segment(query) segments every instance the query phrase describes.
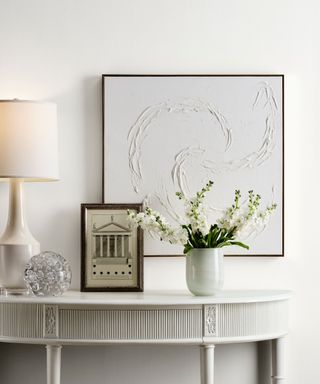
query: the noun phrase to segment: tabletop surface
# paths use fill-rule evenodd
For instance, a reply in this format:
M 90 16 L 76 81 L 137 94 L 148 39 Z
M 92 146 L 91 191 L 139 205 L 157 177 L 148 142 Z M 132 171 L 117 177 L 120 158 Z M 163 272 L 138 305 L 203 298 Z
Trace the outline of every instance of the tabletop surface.
M 177 291 L 165 290 L 138 292 L 82 292 L 69 290 L 61 297 L 52 297 L 18 296 L 0 296 L 0 303 L 19 303 L 42 304 L 55 304 L 98 305 L 196 305 L 203 304 L 236 303 L 264 302 L 269 301 L 287 300 L 292 296 L 292 292 L 287 290 L 224 290 L 213 296 L 194 296 L 187 291 Z

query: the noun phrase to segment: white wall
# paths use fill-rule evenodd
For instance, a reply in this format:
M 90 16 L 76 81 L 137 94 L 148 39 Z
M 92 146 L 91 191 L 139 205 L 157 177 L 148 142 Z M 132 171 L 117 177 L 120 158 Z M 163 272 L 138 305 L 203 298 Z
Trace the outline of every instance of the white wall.
M 70 261 L 74 272 L 73 286 L 78 289 L 80 250 L 79 206 L 81 202 L 99 202 L 101 198 L 101 73 L 284 73 L 286 77 L 286 115 L 285 119 L 286 167 L 286 253 L 283 259 L 256 258 L 226 259 L 226 288 L 290 288 L 297 293 L 292 301 L 291 322 L 292 331 L 288 339 L 287 367 L 289 384 L 316 383 L 320 373 L 316 341 L 320 338 L 320 313 L 318 309 L 320 260 L 317 239 L 319 204 L 318 162 L 320 65 L 319 40 L 319 6 L 317 0 L 157 0 L 27 0 L 0 0 L 0 98 L 19 98 L 52 100 L 58 103 L 60 144 L 61 181 L 57 183 L 27 185 L 29 222 L 34 234 L 42 243 L 42 247 L 60 252 Z M 140 382 L 193 384 L 199 382 L 198 352 L 196 348 L 141 347 L 136 354 L 132 347 L 100 348 L 68 348 L 64 350 L 63 383 L 136 383 Z M 45 382 L 43 347 L 1 345 L 0 383 L 15 384 L 20 382 L 38 384 Z M 217 347 L 217 383 L 230 384 L 234 383 L 257 384 L 257 346 L 248 345 Z M 145 259 L 145 288 L 184 288 L 184 259 Z M 0 230 L 4 228 L 7 206 L 7 186 L 0 184 Z M 119 358 L 125 368 L 117 375 Z

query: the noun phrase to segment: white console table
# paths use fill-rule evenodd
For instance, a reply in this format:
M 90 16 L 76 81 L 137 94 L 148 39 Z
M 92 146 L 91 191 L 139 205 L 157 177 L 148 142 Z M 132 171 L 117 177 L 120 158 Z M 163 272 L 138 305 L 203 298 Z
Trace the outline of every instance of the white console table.
M 173 344 L 199 345 L 201 362 L 201 384 L 214 384 L 214 348 L 216 344 L 272 340 L 272 383 L 284 384 L 284 350 L 283 337 L 288 333 L 288 301 L 291 295 L 289 291 L 223 291 L 219 295 L 210 297 L 195 297 L 186 292 L 159 291 L 140 293 L 84 293 L 68 291 L 64 296 L 57 298 L 11 297 L 0 296 L 0 341 L 12 343 L 42 344 L 47 346 L 47 384 L 60 384 L 61 347 L 65 345 L 102 344 Z

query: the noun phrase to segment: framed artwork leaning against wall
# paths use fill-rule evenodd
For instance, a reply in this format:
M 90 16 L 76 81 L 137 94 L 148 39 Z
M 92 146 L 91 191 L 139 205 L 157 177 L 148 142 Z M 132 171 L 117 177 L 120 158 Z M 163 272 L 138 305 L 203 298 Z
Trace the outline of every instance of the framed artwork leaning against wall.
M 137 212 L 142 212 L 142 204 L 81 204 L 81 291 L 143 291 L 143 234 L 141 228 L 132 228 L 127 219 L 127 209 Z
M 215 223 L 233 199 L 235 190 L 240 190 L 244 198 L 251 189 L 262 197 L 262 201 L 268 206 L 274 203 L 277 207 L 268 226 L 245 241 L 251 249 L 241 249 L 231 246 L 225 252 L 225 256 L 284 256 L 284 76 L 277 74 L 185 75 L 124 75 L 106 74 L 102 76 L 103 96 L 103 203 L 129 202 L 138 203 L 143 202 L 169 219 L 173 226 L 183 219 L 183 206 L 174 193 L 179 192 L 188 197 L 193 196 L 210 180 L 215 182 L 207 200 L 210 210 L 209 222 Z M 160 242 L 145 231 L 144 256 L 177 256 L 183 253 L 181 246 Z

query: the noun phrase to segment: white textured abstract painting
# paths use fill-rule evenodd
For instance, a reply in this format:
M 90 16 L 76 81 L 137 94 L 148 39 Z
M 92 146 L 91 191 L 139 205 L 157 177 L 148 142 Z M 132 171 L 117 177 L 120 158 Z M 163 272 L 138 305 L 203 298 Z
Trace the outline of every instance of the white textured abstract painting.
M 183 207 L 175 195 L 176 190 L 191 196 L 209 180 L 215 181 L 207 200 L 213 221 L 232 203 L 235 189 L 240 189 L 244 198 L 251 189 L 261 195 L 265 204 L 277 203 L 277 209 L 266 229 L 246 240 L 250 247 L 249 251 L 231 247 L 225 249 L 226 255 L 283 256 L 283 75 L 175 76 L 103 75 L 104 183 L 104 203 L 140 203 L 145 201 L 169 218 L 172 223 L 181 221 Z M 145 242 L 145 255 L 182 255 L 182 248 L 161 242 L 146 235 Z

